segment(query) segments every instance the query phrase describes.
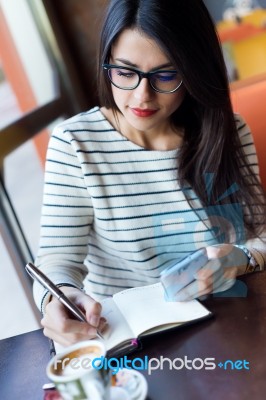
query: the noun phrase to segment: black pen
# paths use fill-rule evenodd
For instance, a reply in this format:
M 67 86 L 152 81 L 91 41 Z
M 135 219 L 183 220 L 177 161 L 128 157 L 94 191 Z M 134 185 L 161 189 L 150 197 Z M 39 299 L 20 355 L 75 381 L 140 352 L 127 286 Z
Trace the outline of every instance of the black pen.
M 85 315 L 82 312 L 73 302 L 69 300 L 61 290 L 39 269 L 31 263 L 28 263 L 25 268 L 28 273 L 33 279 L 38 281 L 42 285 L 65 306 L 72 314 L 74 316 L 80 321 L 84 322 L 88 322 Z M 97 335 L 99 338 L 104 339 L 100 332 L 97 331 Z

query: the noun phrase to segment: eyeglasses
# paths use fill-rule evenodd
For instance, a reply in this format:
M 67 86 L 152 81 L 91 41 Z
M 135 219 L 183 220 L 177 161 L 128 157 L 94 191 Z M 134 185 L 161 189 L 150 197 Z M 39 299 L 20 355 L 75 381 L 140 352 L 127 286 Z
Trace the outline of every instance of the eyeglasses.
M 132 90 L 137 88 L 143 78 L 147 78 L 151 88 L 157 92 L 162 93 L 172 93 L 178 90 L 181 86 L 183 82 L 181 77 L 177 70 L 161 70 L 149 72 L 145 73 L 136 69 L 127 67 L 120 66 L 109 64 L 102 64 L 103 69 L 107 71 L 108 77 L 112 84 L 118 88 L 124 90 Z

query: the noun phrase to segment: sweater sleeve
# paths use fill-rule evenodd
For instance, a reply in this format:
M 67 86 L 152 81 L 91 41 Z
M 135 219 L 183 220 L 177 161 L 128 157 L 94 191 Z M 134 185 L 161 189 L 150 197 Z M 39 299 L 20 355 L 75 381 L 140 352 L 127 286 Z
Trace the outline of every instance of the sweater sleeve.
M 69 132 L 65 131 L 59 126 L 54 130 L 49 143 L 46 161 L 43 200 L 41 221 L 40 242 L 39 248 L 35 263 L 55 284 L 60 285 L 64 284 L 83 289 L 83 281 L 88 272 L 87 269 L 83 263 L 88 251 L 88 238 L 93 219 L 93 209 L 90 196 L 86 187 L 81 163 L 78 158 L 78 152 L 74 150 Z M 34 283 L 33 291 L 36 304 L 41 311 L 48 300 L 47 291 L 41 287 L 39 283 Z
M 258 160 L 254 143 L 253 137 L 251 131 L 249 127 L 244 120 L 240 115 L 236 115 L 236 119 L 237 127 L 240 139 L 242 145 L 248 161 L 255 174 L 260 181 Z M 266 263 L 266 230 L 265 226 L 259 238 L 250 239 L 244 244 L 248 249 L 256 260 L 259 265 L 261 270 L 265 269 Z

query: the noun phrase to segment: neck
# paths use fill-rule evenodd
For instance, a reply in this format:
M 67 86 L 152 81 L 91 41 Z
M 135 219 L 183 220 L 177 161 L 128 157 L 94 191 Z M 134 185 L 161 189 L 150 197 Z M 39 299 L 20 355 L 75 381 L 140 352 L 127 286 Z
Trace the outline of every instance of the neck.
M 164 151 L 174 150 L 180 147 L 183 141 L 184 130 L 181 128 L 176 128 L 172 127 L 168 121 L 157 126 L 155 128 L 145 131 L 139 130 L 128 124 L 124 117 L 119 113 L 117 113 L 117 119 L 111 110 L 102 109 L 103 114 L 119 133 L 120 133 L 130 141 L 136 144 L 141 147 L 151 150 Z
M 182 142 L 183 132 L 180 130 L 175 129 L 175 130 L 168 127 L 161 127 L 157 129 L 146 131 L 137 130 L 135 129 L 131 130 L 121 124 L 120 133 L 132 142 L 144 148 L 151 150 L 164 151 L 173 150 L 181 146 Z

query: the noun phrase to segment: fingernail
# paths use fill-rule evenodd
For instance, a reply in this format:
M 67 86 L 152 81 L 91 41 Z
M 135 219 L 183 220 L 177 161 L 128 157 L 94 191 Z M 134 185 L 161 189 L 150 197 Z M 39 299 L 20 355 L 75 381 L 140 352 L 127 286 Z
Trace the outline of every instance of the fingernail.
M 107 322 L 105 323 L 101 326 L 100 327 L 99 329 L 98 327 L 99 332 L 102 334 L 105 332 L 108 327 L 109 326 Z
M 96 315 L 92 315 L 90 318 L 89 322 L 92 326 L 97 327 L 99 323 L 100 319 L 100 316 Z
M 101 328 L 105 328 L 108 324 L 107 321 L 100 321 L 98 328 L 103 329 Z

